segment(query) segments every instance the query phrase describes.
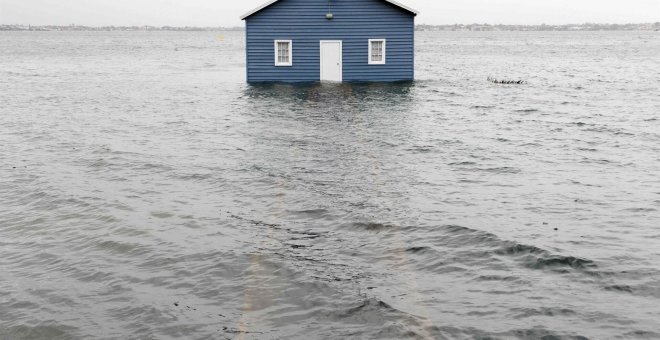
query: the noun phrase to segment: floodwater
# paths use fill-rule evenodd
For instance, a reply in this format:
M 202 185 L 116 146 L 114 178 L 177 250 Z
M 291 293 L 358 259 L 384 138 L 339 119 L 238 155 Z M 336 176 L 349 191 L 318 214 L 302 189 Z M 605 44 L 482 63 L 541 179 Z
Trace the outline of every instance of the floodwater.
M 416 78 L 414 83 L 319 85 L 246 85 L 241 32 L 39 32 L 2 32 L 0 42 L 0 339 L 660 339 L 660 34 L 656 32 L 418 33 Z M 493 84 L 487 78 L 525 80 L 521 85 Z

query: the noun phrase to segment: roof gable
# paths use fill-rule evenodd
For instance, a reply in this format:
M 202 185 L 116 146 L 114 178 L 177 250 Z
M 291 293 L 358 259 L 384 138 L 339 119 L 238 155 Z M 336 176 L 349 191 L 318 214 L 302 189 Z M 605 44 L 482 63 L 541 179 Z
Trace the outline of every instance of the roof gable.
M 239 19 L 244 20 L 251 16 L 272 5 L 278 2 L 280 0 L 271 0 L 266 3 L 243 15 L 243 16 Z M 392 0 L 382 0 L 411 13 L 415 16 L 419 14 L 419 12 L 396 1 Z

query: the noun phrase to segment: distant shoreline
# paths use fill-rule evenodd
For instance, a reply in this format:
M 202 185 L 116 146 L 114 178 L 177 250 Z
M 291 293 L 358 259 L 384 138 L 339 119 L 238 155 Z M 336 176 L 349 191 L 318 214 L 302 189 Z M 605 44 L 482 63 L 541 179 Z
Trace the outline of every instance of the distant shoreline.
M 554 25 L 501 25 L 479 24 L 432 25 L 428 25 L 422 24 L 415 27 L 416 31 L 660 31 L 660 22 L 655 23 L 605 24 L 594 24 L 590 23 L 582 24 Z M 144 31 L 169 31 L 188 32 L 211 31 L 244 31 L 244 27 L 185 27 L 163 26 L 90 26 L 70 25 L 66 26 L 50 25 L 0 25 L 0 31 Z
M 501 25 L 479 24 L 473 24 L 465 25 L 461 24 L 453 25 L 416 25 L 416 31 L 660 31 L 660 22 L 655 23 L 641 23 L 619 24 L 601 24 L 589 23 L 581 24 L 549 25 L 544 24 L 536 25 Z
M 31 25 L 0 25 L 0 31 L 180 31 L 185 32 L 208 31 L 244 31 L 244 27 L 185 27 L 163 26 L 90 26 L 70 25 L 66 26 L 48 25 L 43 26 Z

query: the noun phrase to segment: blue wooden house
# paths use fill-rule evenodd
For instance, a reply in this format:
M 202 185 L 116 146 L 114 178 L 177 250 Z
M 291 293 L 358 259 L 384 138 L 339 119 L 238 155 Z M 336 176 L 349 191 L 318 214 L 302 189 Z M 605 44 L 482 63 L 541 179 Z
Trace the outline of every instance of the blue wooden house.
M 246 21 L 247 82 L 281 82 L 348 81 L 357 82 L 414 80 L 414 21 L 417 11 L 391 0 L 272 0 L 248 13 L 241 18 Z

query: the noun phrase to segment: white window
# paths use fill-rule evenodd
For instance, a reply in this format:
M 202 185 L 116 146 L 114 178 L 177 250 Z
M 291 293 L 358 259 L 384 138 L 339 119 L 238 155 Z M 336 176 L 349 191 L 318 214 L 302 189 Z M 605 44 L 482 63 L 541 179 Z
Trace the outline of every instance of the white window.
M 292 66 L 292 40 L 274 40 L 275 58 L 275 66 Z
M 386 64 L 386 39 L 369 39 L 369 45 L 368 43 L 369 48 L 368 57 L 369 64 Z

